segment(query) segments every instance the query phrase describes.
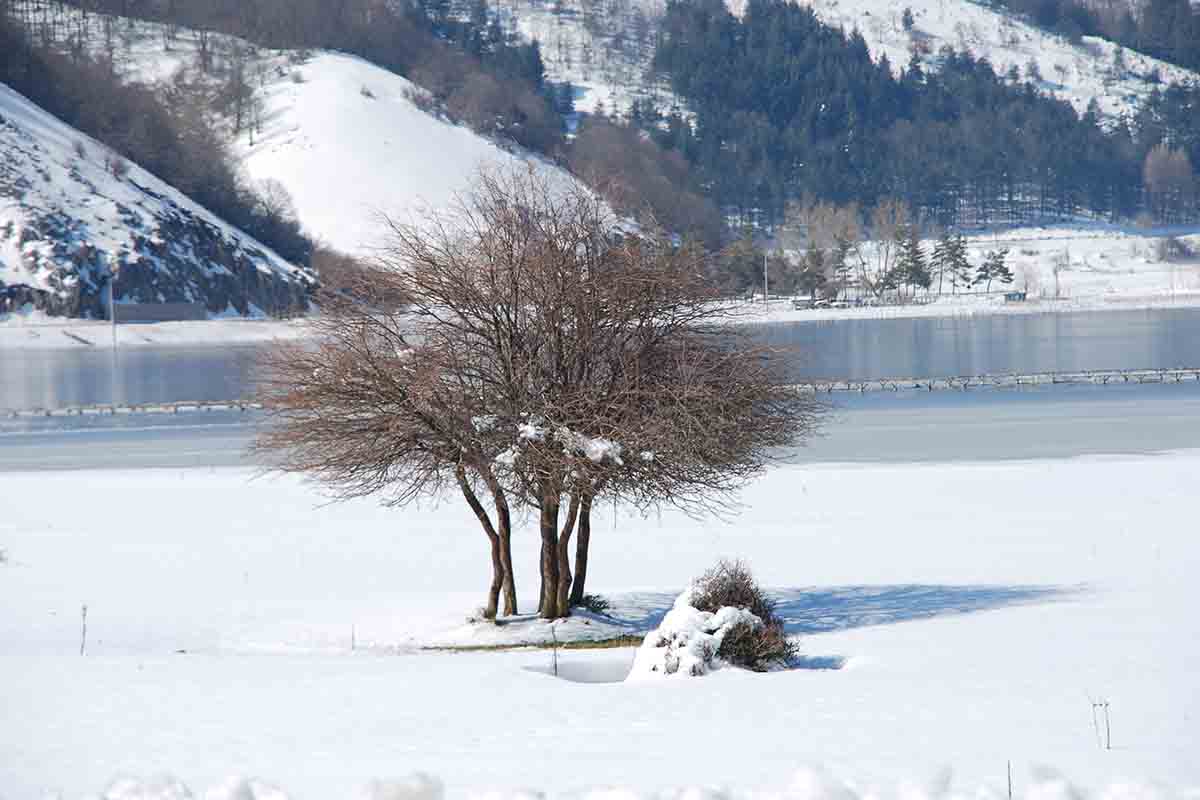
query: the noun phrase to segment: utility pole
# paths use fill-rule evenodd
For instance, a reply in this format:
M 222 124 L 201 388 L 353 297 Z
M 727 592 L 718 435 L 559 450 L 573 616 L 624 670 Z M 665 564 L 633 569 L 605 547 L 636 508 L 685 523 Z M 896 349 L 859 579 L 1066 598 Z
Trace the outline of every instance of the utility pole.
M 117 307 L 115 301 L 115 285 L 118 275 L 118 269 L 116 265 L 112 265 L 109 284 L 109 306 L 113 348 L 115 353 L 117 346 Z
M 112 349 L 110 371 L 111 393 L 111 401 L 114 415 L 118 404 L 118 349 L 117 326 L 117 308 L 115 300 L 115 284 L 118 274 L 118 266 L 113 263 L 109 284 L 109 305 L 112 339 Z
M 769 305 L 769 294 L 768 271 L 768 252 L 764 247 L 763 273 L 764 289 L 764 305 Z

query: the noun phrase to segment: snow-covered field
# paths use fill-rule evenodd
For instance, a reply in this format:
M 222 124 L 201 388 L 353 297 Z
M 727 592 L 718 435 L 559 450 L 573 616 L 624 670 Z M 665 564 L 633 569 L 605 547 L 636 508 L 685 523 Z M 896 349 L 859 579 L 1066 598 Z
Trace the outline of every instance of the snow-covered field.
M 262 477 L 241 469 L 6 474 L 0 540 L 8 562 L 0 566 L 0 795 L 8 800 L 101 793 L 119 776 L 173 775 L 199 795 L 234 775 L 257 777 L 297 798 L 350 797 L 368 782 L 423 771 L 440 777 L 450 798 L 526 789 L 579 797 L 592 787 L 628 787 L 605 797 L 1005 798 L 1008 761 L 1018 798 L 1198 796 L 1195 608 L 1200 595 L 1193 573 L 1200 549 L 1191 524 L 1200 451 L 1169 454 L 995 463 L 781 466 L 745 491 L 742 512 L 728 522 L 698 522 L 670 512 L 644 519 L 603 513 L 594 526 L 592 588 L 614 601 L 614 614 L 639 631 L 652 627 L 687 581 L 722 556 L 744 556 L 773 591 L 805 657 L 795 670 L 761 676 L 728 671 L 672 685 L 621 682 L 633 650 L 561 651 L 556 679 L 548 651 L 444 653 L 417 649 L 460 625 L 482 599 L 488 568 L 486 540 L 458 504 L 396 512 L 363 502 L 331 507 L 298 479 Z M 519 594 L 527 607 L 535 594 L 534 532 L 528 524 L 517 535 Z M 1093 716 L 1093 703 L 1110 703 L 1111 750 Z M 359 796 L 434 799 L 435 790 L 386 793 L 380 784 Z M 178 793 L 137 794 L 127 782 L 109 797 L 184 797 Z M 79 656 L 82 606 L 87 605 L 87 655 Z M 263 797 L 227 786 L 208 797 Z

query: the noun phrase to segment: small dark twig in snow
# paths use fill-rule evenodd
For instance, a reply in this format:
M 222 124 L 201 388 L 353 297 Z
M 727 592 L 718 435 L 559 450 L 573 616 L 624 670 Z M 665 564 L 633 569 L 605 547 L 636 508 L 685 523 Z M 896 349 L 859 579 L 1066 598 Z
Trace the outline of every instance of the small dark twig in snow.
M 1007 765 L 1008 798 L 1010 800 L 1012 800 L 1013 796 L 1012 783 L 1012 779 L 1011 760 L 1008 760 Z
M 556 678 L 558 675 L 558 657 L 557 653 L 558 645 L 555 628 L 553 624 L 551 624 L 550 629 L 553 645 L 552 649 L 553 667 L 553 673 Z
M 1111 750 L 1111 729 L 1109 711 L 1109 702 L 1106 700 L 1092 701 L 1093 724 L 1098 745 L 1107 750 Z M 1103 709 L 1104 723 L 1104 732 L 1102 736 L 1099 726 L 1099 711 Z
M 81 611 L 81 635 L 80 654 L 81 656 L 85 654 L 87 627 L 87 605 L 83 604 Z
M 1103 704 L 1105 723 L 1105 730 L 1106 750 L 1111 750 L 1111 733 L 1109 713 L 1109 703 L 1105 700 Z

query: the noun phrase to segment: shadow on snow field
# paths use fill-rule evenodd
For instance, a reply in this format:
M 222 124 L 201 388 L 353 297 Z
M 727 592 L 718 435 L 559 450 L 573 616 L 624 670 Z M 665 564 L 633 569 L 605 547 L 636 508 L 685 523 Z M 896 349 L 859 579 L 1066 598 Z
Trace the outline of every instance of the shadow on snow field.
M 826 587 L 807 587 L 773 590 L 768 593 L 777 603 L 776 610 L 790 635 L 823 633 L 985 611 L 999 608 L 1059 601 L 1081 593 L 1084 587 L 1041 585 L 967 585 L 899 584 L 895 585 L 857 585 Z M 658 626 L 675 599 L 675 594 L 648 592 L 626 594 L 615 597 L 615 604 L 620 610 L 613 618 L 637 632 L 646 633 Z

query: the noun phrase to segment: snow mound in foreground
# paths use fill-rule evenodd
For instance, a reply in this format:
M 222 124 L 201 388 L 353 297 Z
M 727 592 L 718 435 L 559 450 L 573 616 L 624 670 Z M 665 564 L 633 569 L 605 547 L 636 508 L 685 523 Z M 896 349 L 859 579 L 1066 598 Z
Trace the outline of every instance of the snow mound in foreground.
M 641 791 L 626 787 L 612 786 L 584 791 L 576 795 L 583 800 L 734 800 L 754 798 L 761 800 L 867 800 L 879 797 L 878 788 L 855 783 L 818 766 L 800 768 L 782 789 L 764 792 L 751 792 L 720 787 L 686 787 L 659 792 Z M 1116 783 L 1093 793 L 1087 792 L 1050 768 L 1036 769 L 1023 793 L 1024 800 L 1165 800 L 1194 797 L 1195 790 L 1180 791 L 1136 783 Z M 443 800 L 446 788 L 439 778 L 419 771 L 401 779 L 373 780 L 364 785 L 356 796 L 361 800 Z M 187 786 L 173 776 L 165 775 L 147 781 L 126 777 L 116 780 L 102 796 L 102 800 L 192 800 L 195 796 Z M 1001 798 L 996 788 L 982 785 L 974 792 L 951 786 L 951 773 L 947 770 L 929 785 L 902 784 L 894 795 L 909 800 L 939 800 L 956 797 Z M 270 784 L 257 780 L 231 777 L 203 794 L 204 800 L 288 800 L 288 794 Z M 469 793 L 478 800 L 543 800 L 544 794 L 531 790 L 491 789 Z
M 694 589 L 689 587 L 678 597 L 658 628 L 647 635 L 636 654 L 633 666 L 627 680 L 643 680 L 649 678 L 663 678 L 675 675 L 692 677 L 701 676 L 727 665 L 717 654 L 725 635 L 739 624 L 748 624 L 756 628 L 761 627 L 763 623 L 759 617 L 746 610 L 728 606 L 719 609 L 716 613 L 701 611 L 692 605 Z
M 444 786 L 439 778 L 419 772 L 398 780 L 372 780 L 363 787 L 358 796 L 360 800 L 441 800 L 444 796 Z

